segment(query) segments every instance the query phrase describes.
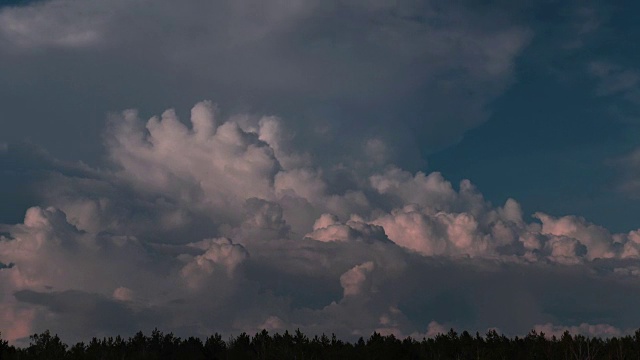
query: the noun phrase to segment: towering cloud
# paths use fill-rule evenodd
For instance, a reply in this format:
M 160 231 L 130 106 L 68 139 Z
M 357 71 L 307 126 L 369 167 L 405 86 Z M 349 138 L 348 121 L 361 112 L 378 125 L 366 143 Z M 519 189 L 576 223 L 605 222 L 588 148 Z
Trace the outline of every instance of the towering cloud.
M 133 109 L 111 117 L 104 138 L 110 165 L 99 170 L 53 162 L 40 183 L 42 207 L 29 208 L 21 224 L 3 225 L 0 243 L 2 320 L 0 332 L 14 340 L 51 326 L 68 338 L 160 327 L 180 333 L 237 332 L 260 328 L 281 329 L 297 327 L 313 332 L 335 332 L 348 337 L 377 330 L 399 335 L 432 334 L 444 324 L 482 330 L 495 326 L 509 333 L 523 333 L 535 326 L 556 331 L 566 324 L 572 331 L 596 333 L 632 328 L 636 297 L 621 299 L 616 294 L 638 293 L 638 231 L 618 235 L 576 216 L 555 217 L 536 212 L 534 221 L 526 221 L 518 203 L 512 198 L 496 208 L 466 179 L 456 187 L 438 174 L 410 173 L 390 163 L 352 161 L 328 166 L 315 162 L 318 155 L 302 151 L 279 118 L 239 114 L 223 117 L 210 101 L 196 104 L 186 125 L 171 109 L 144 122 Z M 562 311 L 579 301 L 578 309 L 601 309 L 576 323 Z M 606 294 L 587 293 L 597 283 Z M 14 154 L 10 144 L 3 156 Z M 607 326 L 598 314 L 607 313 Z

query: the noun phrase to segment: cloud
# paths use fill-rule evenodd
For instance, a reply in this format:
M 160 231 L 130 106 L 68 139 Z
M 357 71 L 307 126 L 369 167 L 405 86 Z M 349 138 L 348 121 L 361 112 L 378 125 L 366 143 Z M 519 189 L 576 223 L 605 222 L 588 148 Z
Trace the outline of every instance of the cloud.
M 344 224 L 340 223 L 335 215 L 327 214 L 322 214 L 316 221 L 313 227 L 314 231 L 305 236 L 309 238 L 320 241 L 354 241 L 373 242 L 377 241 L 384 242 L 389 240 L 386 235 L 383 227 L 373 224 L 368 224 L 362 219 L 354 216 Z
M 375 266 L 373 262 L 367 262 L 362 264 L 357 265 L 348 271 L 341 275 L 340 280 L 341 285 L 344 290 L 344 297 L 358 295 L 365 291 L 364 287 L 367 280 L 367 275 L 373 271 Z
M 605 320 L 619 329 L 631 328 L 636 315 L 623 314 L 619 309 L 638 299 L 617 297 L 635 290 L 639 244 L 637 231 L 618 235 L 576 216 L 555 217 L 536 212 L 534 222 L 526 222 L 519 204 L 511 198 L 501 206 L 491 205 L 467 179 L 456 187 L 438 174 L 410 173 L 390 163 L 371 162 L 326 166 L 297 146 L 281 119 L 243 114 L 223 116 L 212 102 L 196 103 L 187 126 L 171 110 L 143 122 L 133 109 L 110 117 L 104 140 L 110 164 L 100 169 L 70 165 L 56 160 L 32 161 L 35 168 L 48 168 L 39 180 L 39 201 L 47 206 L 29 208 L 20 224 L 2 226 L 0 245 L 2 318 L 15 325 L 0 329 L 13 340 L 57 323 L 57 331 L 70 339 L 160 326 L 181 334 L 248 331 L 267 326 L 272 329 L 300 328 L 310 332 L 333 332 L 349 338 L 375 332 L 431 336 L 447 326 L 483 330 L 494 326 L 510 334 L 526 333 L 534 324 L 574 324 L 576 316 L 597 325 Z M 10 143 L 5 160 L 22 162 Z M 109 318 L 87 314 L 104 309 Z M 595 286 L 603 292 L 586 292 Z
M 80 162 L 67 162 L 56 159 L 43 149 L 29 142 L 18 142 L 14 143 L 3 143 L 0 147 L 0 194 L 5 201 L 0 203 L 0 218 L 2 222 L 17 223 L 23 221 L 25 210 L 41 203 L 36 193 L 41 187 L 41 181 L 48 181 L 51 175 L 55 173 L 67 177 L 93 178 L 95 175 L 92 169 Z
M 619 65 L 603 61 L 594 61 L 589 64 L 588 69 L 590 74 L 598 80 L 599 84 L 596 90 L 596 94 L 600 96 L 609 96 L 637 92 L 640 79 L 640 73 L 634 69 L 629 68 L 625 68 Z
M 238 267 L 249 255 L 246 250 L 240 245 L 233 244 L 229 239 L 222 238 L 220 239 L 209 239 L 196 243 L 190 245 L 205 251 L 203 254 L 192 257 L 187 257 L 188 255 L 183 258 L 187 263 L 181 270 L 181 274 L 192 288 L 200 286 L 206 282 L 208 276 L 218 271 L 221 271 L 231 278 Z
M 567 216 L 556 219 L 545 214 L 537 213 L 534 216 L 542 222 L 542 234 L 548 234 L 561 237 L 565 236 L 571 239 L 577 240 L 585 246 L 586 255 L 591 259 L 598 258 L 608 258 L 616 256 L 613 248 L 616 244 L 616 242 L 611 234 L 604 228 L 588 223 L 582 218 Z
M 625 331 L 607 324 L 592 324 L 582 323 L 576 326 L 562 326 L 554 325 L 549 323 L 534 326 L 534 330 L 539 333 L 543 333 L 548 337 L 554 336 L 559 339 L 566 331 L 573 335 L 584 335 L 590 337 L 599 337 L 604 338 L 617 337 L 630 332 L 629 330 Z
M 618 174 L 615 182 L 616 190 L 624 195 L 636 198 L 640 196 L 640 181 L 638 181 L 638 176 L 640 173 L 640 148 L 635 148 L 629 152 L 608 162 L 615 170 L 616 168 Z
M 72 1 L 48 1 L 35 3 L 29 6 L 13 7 L 7 7 L 0 9 L 0 33 L 6 36 L 6 41 L 23 49 L 45 48 L 50 47 L 73 48 L 93 46 L 100 42 L 104 24 L 108 20 L 110 9 L 97 3 L 85 7 L 85 16 L 77 16 L 74 10 L 74 5 Z
M 452 184 L 440 172 L 425 173 L 422 155 L 452 144 L 488 118 L 491 104 L 514 80 L 514 65 L 534 34 L 519 15 L 529 7 L 444 2 L 332 1 L 303 0 L 266 2 L 258 0 L 155 2 L 49 0 L 0 10 L 0 93 L 4 99 L 0 143 L 0 193 L 7 202 L 0 205 L 7 223 L 0 226 L 0 331 L 12 341 L 56 325 L 58 333 L 71 340 L 155 328 L 186 335 L 300 328 L 307 332 L 334 332 L 349 339 L 375 332 L 432 336 L 451 327 L 481 331 L 494 326 L 511 334 L 524 334 L 539 323 L 552 328 L 584 323 L 630 329 L 637 323 L 637 282 L 640 245 L 638 230 L 619 235 L 577 216 L 556 217 L 540 212 L 531 220 L 515 199 L 492 205 L 468 179 Z M 597 85 L 596 96 L 634 98 L 637 82 L 632 69 L 603 60 L 587 67 Z M 585 6 L 572 15 L 570 38 L 558 37 L 567 48 L 576 49 L 603 22 L 600 14 Z M 28 137 L 56 156 L 34 146 L 7 141 Z M 85 160 L 89 165 L 57 159 Z
M 39 309 L 38 313 L 39 317 L 45 314 L 41 309 L 46 309 L 46 315 L 66 322 L 67 336 L 72 334 L 77 338 L 86 328 L 91 328 L 95 334 L 103 335 L 117 333 L 132 333 L 140 324 L 133 319 L 139 318 L 135 312 L 122 303 L 97 294 L 92 294 L 74 290 L 70 290 L 59 292 L 39 292 L 31 290 L 21 290 L 14 293 L 15 298 L 23 304 L 29 304 Z M 120 319 L 130 319 L 134 321 L 124 322 Z M 35 319 L 36 321 L 44 319 Z
M 619 295 L 637 293 L 638 231 L 617 234 L 577 216 L 554 217 L 540 212 L 527 222 L 517 201 L 509 198 L 502 206 L 493 206 L 471 182 L 465 179 L 455 186 L 438 173 L 410 173 L 391 163 L 353 161 L 327 166 L 300 147 L 282 119 L 245 114 L 223 115 L 216 105 L 207 101 L 194 105 L 188 126 L 172 110 L 143 122 L 133 109 L 111 116 L 104 136 L 109 165 L 99 169 L 52 160 L 46 153 L 33 157 L 17 156 L 11 143 L 3 161 L 45 169 L 37 180 L 39 206 L 29 208 L 20 223 L 0 227 L 0 299 L 3 305 L 1 324 L 16 324 L 0 328 L 12 341 L 56 324 L 58 333 L 70 339 L 159 327 L 185 335 L 247 331 L 265 327 L 276 330 L 299 328 L 312 333 L 332 332 L 349 339 L 376 331 L 399 335 L 432 336 L 446 326 L 483 331 L 494 326 L 509 334 L 524 334 L 537 324 L 574 324 L 578 318 L 591 324 L 607 323 L 619 329 L 630 329 L 639 315 L 634 309 L 638 298 Z M 109 318 L 90 314 L 104 308 Z
M 386 156 L 414 166 L 420 163 L 414 152 L 419 142 L 432 150 L 458 142 L 464 132 L 484 122 L 488 116 L 487 104 L 501 94 L 513 80 L 514 63 L 533 34 L 514 17 L 482 8 L 448 3 L 322 1 L 311 0 L 259 2 L 252 0 L 207 2 L 191 0 L 179 4 L 164 0 L 155 3 L 108 0 L 97 3 L 54 0 L 18 7 L 5 7 L 0 10 L 0 55 L 7 70 L 0 77 L 0 83 L 13 85 L 0 89 L 12 98 L 4 112 L 7 118 L 22 119 L 0 127 L 6 139 L 29 137 L 66 158 L 80 157 L 95 164 L 101 158 L 98 143 L 103 112 L 135 106 L 145 113 L 174 103 L 179 114 L 196 99 L 214 97 L 228 109 L 256 109 L 262 113 L 284 115 L 288 128 L 301 134 L 325 134 L 311 143 L 312 136 L 298 138 L 311 153 L 324 154 L 320 160 L 327 164 L 337 158 L 377 153 L 372 159 L 380 160 L 381 143 L 356 136 L 361 132 L 386 143 Z M 61 118 L 55 125 L 45 124 L 46 132 L 67 140 L 69 131 L 79 129 L 86 136 L 63 146 L 31 130 L 41 116 Z M 27 107 L 34 95 L 41 98 L 41 108 Z M 392 146 L 390 140 L 402 140 L 406 147 Z M 38 81 L 37 90 L 30 85 Z

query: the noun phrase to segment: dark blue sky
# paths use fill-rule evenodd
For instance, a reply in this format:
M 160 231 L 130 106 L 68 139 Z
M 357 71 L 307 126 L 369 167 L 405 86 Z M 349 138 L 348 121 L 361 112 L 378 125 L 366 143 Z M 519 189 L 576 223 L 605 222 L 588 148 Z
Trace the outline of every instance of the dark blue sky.
M 602 95 L 597 93 L 602 80 L 588 73 L 592 61 L 604 61 L 618 64 L 621 68 L 635 71 L 640 58 L 636 39 L 640 36 L 640 27 L 631 8 L 620 3 L 616 6 L 604 6 L 597 15 L 603 17 L 602 23 L 579 48 L 562 49 L 557 46 L 569 36 L 567 8 L 551 4 L 530 15 L 536 34 L 531 43 L 516 60 L 516 80 L 500 97 L 488 105 L 492 113 L 488 121 L 475 129 L 468 131 L 459 143 L 435 154 L 427 155 L 430 169 L 442 171 L 450 179 L 471 178 L 489 199 L 499 203 L 512 196 L 522 202 L 525 212 L 544 211 L 557 215 L 578 214 L 618 231 L 627 231 L 637 227 L 640 203 L 634 195 L 619 191 L 620 179 L 624 172 L 617 161 L 638 146 L 639 123 L 638 99 L 629 99 L 631 91 L 638 91 L 637 84 L 616 93 Z
M 0 0 L 0 7 L 11 6 L 23 6 L 43 1 L 45 0 Z

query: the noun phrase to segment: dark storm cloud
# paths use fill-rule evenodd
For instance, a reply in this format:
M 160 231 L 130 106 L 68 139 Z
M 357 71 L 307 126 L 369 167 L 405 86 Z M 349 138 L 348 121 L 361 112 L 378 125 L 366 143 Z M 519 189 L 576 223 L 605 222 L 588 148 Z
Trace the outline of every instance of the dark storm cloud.
M 30 207 L 41 203 L 42 199 L 41 195 L 53 190 L 42 183 L 54 174 L 58 174 L 62 176 L 89 178 L 95 176 L 92 170 L 80 163 L 75 164 L 57 160 L 50 155 L 47 151 L 33 144 L 25 142 L 8 144 L 4 143 L 0 144 L 0 194 L 3 200 L 0 204 L 0 219 L 5 223 L 16 223 L 22 221 L 26 209 Z
M 530 33 L 502 12 L 481 7 L 470 8 L 449 3 L 330 1 L 259 2 L 247 1 L 133 3 L 120 1 L 91 2 L 53 1 L 22 8 L 4 9 L 0 15 L 0 38 L 4 44 L 0 55 L 7 71 L 2 72 L 3 126 L 4 139 L 28 137 L 66 158 L 96 160 L 100 151 L 95 147 L 105 112 L 136 106 L 144 113 L 172 105 L 183 111 L 196 99 L 214 98 L 228 109 L 249 109 L 284 116 L 296 132 L 326 132 L 323 143 L 305 145 L 318 150 L 328 141 L 351 151 L 360 144 L 351 140 L 363 132 L 377 137 L 402 139 L 408 146 L 397 149 L 400 155 L 414 154 L 419 141 L 434 149 L 457 140 L 464 131 L 486 120 L 485 104 L 499 94 L 511 80 L 514 59 L 530 38 Z M 71 139 L 75 140 L 63 146 L 57 139 Z M 41 122 L 42 117 L 57 120 Z M 327 156 L 342 156 L 339 151 Z M 29 106 L 36 99 L 38 106 Z
M 18 301 L 44 307 L 66 324 L 70 330 L 67 336 L 75 338 L 82 338 L 86 328 L 91 327 L 99 334 L 110 334 L 117 333 L 130 334 L 140 329 L 141 325 L 139 320 L 141 316 L 121 302 L 115 301 L 100 295 L 71 290 L 59 292 L 38 292 L 30 290 L 22 290 L 13 294 Z

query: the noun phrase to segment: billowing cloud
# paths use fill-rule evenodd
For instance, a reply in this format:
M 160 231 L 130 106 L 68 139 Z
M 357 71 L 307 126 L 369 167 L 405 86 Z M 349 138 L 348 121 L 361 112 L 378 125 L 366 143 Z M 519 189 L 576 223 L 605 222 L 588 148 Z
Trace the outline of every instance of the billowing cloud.
M 619 334 L 632 328 L 640 315 L 637 311 L 640 237 L 637 231 L 617 234 L 577 216 L 554 217 L 540 212 L 528 221 L 514 198 L 494 207 L 468 179 L 455 186 L 438 173 L 410 173 L 384 159 L 369 162 L 344 158 L 341 164 L 327 165 L 295 141 L 295 133 L 276 117 L 241 114 L 223 116 L 213 103 L 206 101 L 194 105 L 187 124 L 171 110 L 145 121 L 133 109 L 111 116 L 104 137 L 109 163 L 100 169 L 48 160 L 43 174 L 34 181 L 40 206 L 30 207 L 20 223 L 0 227 L 0 299 L 2 303 L 0 331 L 12 341 L 49 327 L 72 341 L 88 336 L 130 332 L 158 327 L 181 334 L 205 335 L 213 331 L 232 333 L 266 328 L 277 330 L 299 328 L 312 333 L 333 333 L 350 338 L 375 331 L 402 336 L 431 336 L 452 326 L 481 331 L 494 327 L 511 334 L 523 334 L 534 328 L 555 333 L 564 329 L 589 334 Z M 25 159 L 8 144 L 3 160 Z
M 340 278 L 340 282 L 344 290 L 344 296 L 354 296 L 359 294 L 366 290 L 365 285 L 367 281 L 367 275 L 373 271 L 375 266 L 373 262 L 367 262 L 362 264 L 357 265 L 343 274 Z
M 314 222 L 313 231 L 305 236 L 320 241 L 363 241 L 367 242 L 380 241 L 389 241 L 386 235 L 383 227 L 373 224 L 368 224 L 362 219 L 354 216 L 344 224 L 339 222 L 337 216 L 329 214 L 323 214 Z

